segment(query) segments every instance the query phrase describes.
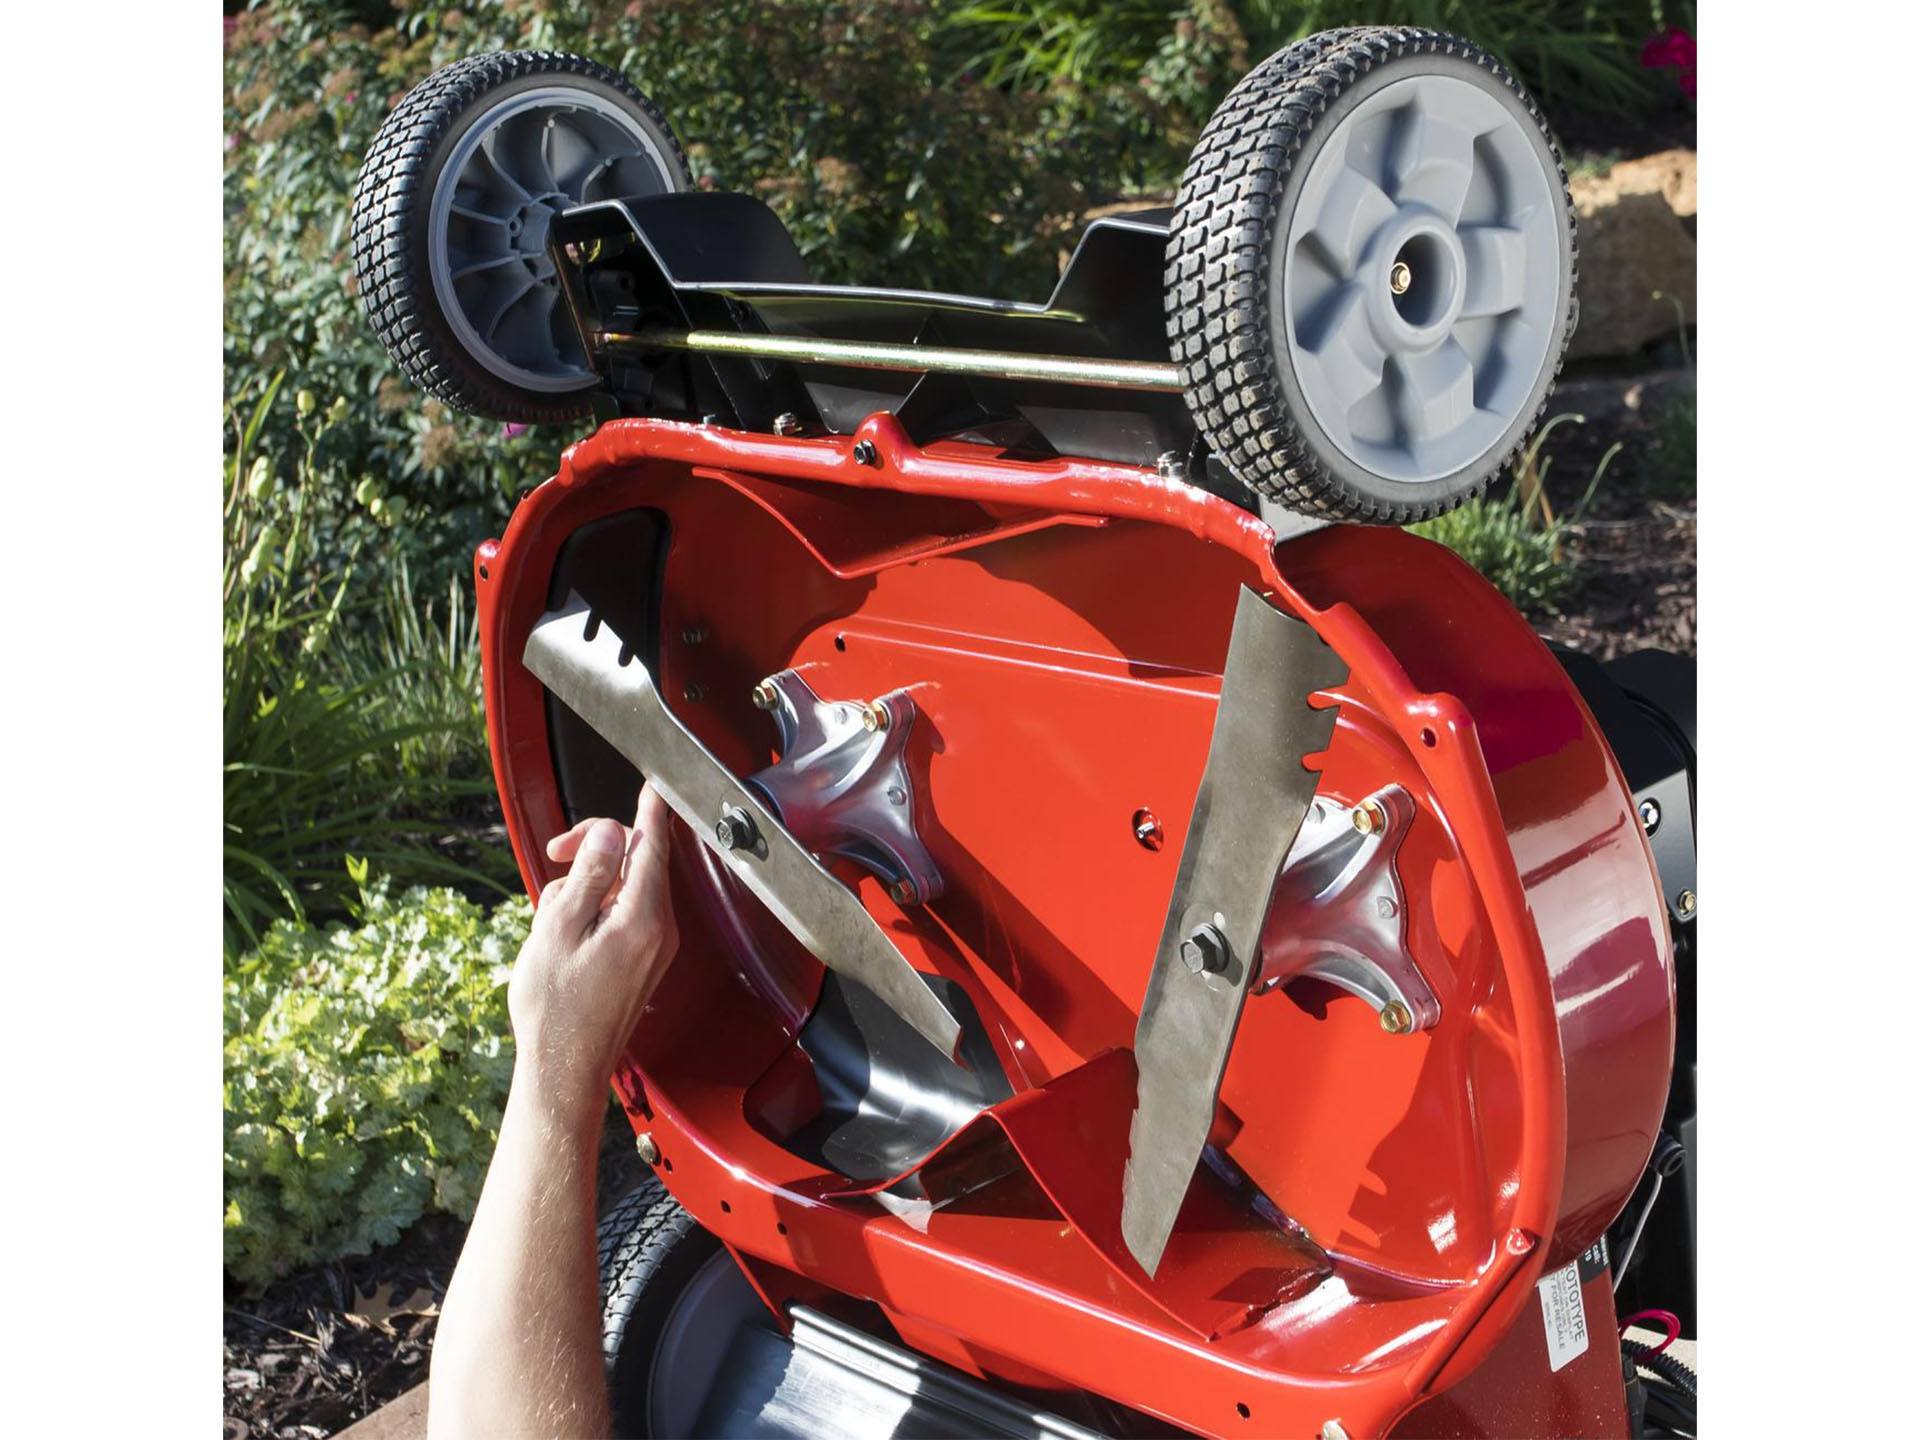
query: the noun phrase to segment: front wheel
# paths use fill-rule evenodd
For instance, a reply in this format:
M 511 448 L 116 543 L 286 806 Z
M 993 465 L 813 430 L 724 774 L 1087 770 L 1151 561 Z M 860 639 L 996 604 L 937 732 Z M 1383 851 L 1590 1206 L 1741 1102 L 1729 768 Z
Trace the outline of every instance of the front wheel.
M 412 90 L 383 124 L 365 158 L 355 190 L 352 220 L 353 263 L 360 294 L 375 334 L 414 384 L 459 409 L 505 421 L 548 422 L 579 418 L 590 412 L 589 392 L 597 382 L 566 309 L 546 248 L 552 218 L 577 204 L 679 191 L 689 186 L 685 155 L 660 109 L 618 72 L 580 57 L 556 52 L 504 52 L 470 57 L 434 73 Z
M 1167 249 L 1166 308 L 1170 342 L 1197 426 L 1245 484 L 1293 509 L 1344 519 L 1400 524 L 1450 510 L 1477 493 L 1523 445 L 1549 398 L 1574 323 L 1575 225 L 1560 156 L 1536 105 L 1488 52 L 1441 31 L 1363 26 L 1310 37 L 1272 56 L 1241 82 L 1210 119 L 1186 168 Z

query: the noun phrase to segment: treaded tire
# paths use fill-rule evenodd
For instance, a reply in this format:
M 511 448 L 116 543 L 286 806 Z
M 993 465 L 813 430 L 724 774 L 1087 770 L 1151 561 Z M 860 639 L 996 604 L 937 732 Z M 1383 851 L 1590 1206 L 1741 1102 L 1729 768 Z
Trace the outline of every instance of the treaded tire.
M 1572 206 L 1560 153 L 1535 103 L 1492 55 L 1457 36 L 1421 28 L 1368 26 L 1317 33 L 1281 50 L 1250 72 L 1219 106 L 1197 143 L 1185 172 L 1169 237 L 1165 273 L 1165 306 L 1171 354 L 1181 373 L 1190 410 L 1201 433 L 1237 476 L 1256 492 L 1297 512 L 1343 520 L 1398 524 L 1442 514 L 1473 498 L 1524 448 L 1552 392 L 1576 318 L 1577 249 Z M 1333 132 L 1343 113 L 1322 124 L 1340 100 L 1376 72 L 1424 56 L 1444 56 L 1473 67 L 1483 89 L 1516 101 L 1537 137 L 1564 223 L 1560 288 L 1540 374 L 1511 425 L 1479 458 L 1440 478 L 1404 482 L 1378 474 L 1344 453 L 1313 420 L 1287 349 L 1275 340 L 1275 261 L 1317 152 L 1316 138 Z
M 515 384 L 487 368 L 457 336 L 435 291 L 429 254 L 430 209 L 441 173 L 461 137 L 499 102 L 520 90 L 557 86 L 582 90 L 618 107 L 654 141 L 675 190 L 689 186 L 686 155 L 661 110 L 626 78 L 607 66 L 563 52 L 508 51 L 468 57 L 433 73 L 407 94 L 384 123 L 365 156 L 355 187 L 351 226 L 352 258 L 357 288 L 375 335 L 414 384 L 456 408 L 481 416 L 513 422 L 540 423 L 574 420 L 590 413 L 590 381 L 568 392 L 541 391 Z
M 681 1208 L 656 1177 L 650 1176 L 609 1210 L 598 1225 L 598 1264 L 603 1300 L 603 1352 L 606 1363 L 615 1436 L 648 1436 L 647 1398 L 652 1361 L 675 1302 L 704 1265 L 720 1251 L 719 1241 Z

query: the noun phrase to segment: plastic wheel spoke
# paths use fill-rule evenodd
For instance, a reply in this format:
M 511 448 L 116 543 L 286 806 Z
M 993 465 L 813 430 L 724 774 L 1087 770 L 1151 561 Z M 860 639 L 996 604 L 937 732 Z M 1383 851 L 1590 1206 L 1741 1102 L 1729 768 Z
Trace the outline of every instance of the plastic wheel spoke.
M 1337 173 L 1314 215 L 1312 230 L 1341 269 L 1342 277 L 1351 276 L 1361 253 L 1372 234 L 1395 215 L 1396 207 L 1392 199 L 1370 178 L 1348 165 Z
M 1461 316 L 1467 318 L 1504 314 L 1520 306 L 1524 298 L 1526 249 L 1524 236 L 1520 230 L 1495 226 L 1465 227 L 1458 232 L 1465 256 L 1465 293 Z
M 495 176 L 504 183 L 518 201 L 523 202 L 531 199 L 532 195 L 511 172 L 498 153 L 501 142 L 501 130 L 505 127 L 498 127 L 481 140 L 477 153 L 484 157 Z
M 1417 442 L 1446 435 L 1472 417 L 1474 409 L 1474 370 L 1469 356 L 1451 337 L 1434 350 L 1420 355 L 1394 357 L 1394 365 L 1398 378 L 1395 412 L 1409 438 Z
M 521 260 L 522 256 L 514 251 L 503 254 L 471 262 L 453 270 L 452 278 L 457 282 L 473 274 L 497 268 Z
M 455 202 L 450 207 L 450 213 L 471 221 L 496 227 L 505 227 L 508 222 L 506 217 Z
M 506 315 L 531 291 L 539 287 L 539 282 L 528 275 L 516 288 L 509 289 L 504 300 L 499 304 L 482 330 L 483 337 L 488 344 L 493 344 L 496 333 Z
M 1401 112 L 1394 134 L 1388 167 L 1395 200 L 1403 206 L 1413 202 L 1424 205 L 1457 223 L 1472 181 L 1475 166 L 1474 137 L 1467 130 L 1415 107 Z
M 1380 386 L 1387 357 L 1369 326 L 1362 287 L 1352 282 L 1334 299 L 1327 325 L 1308 353 L 1314 358 L 1333 393 L 1340 397 L 1348 411 Z

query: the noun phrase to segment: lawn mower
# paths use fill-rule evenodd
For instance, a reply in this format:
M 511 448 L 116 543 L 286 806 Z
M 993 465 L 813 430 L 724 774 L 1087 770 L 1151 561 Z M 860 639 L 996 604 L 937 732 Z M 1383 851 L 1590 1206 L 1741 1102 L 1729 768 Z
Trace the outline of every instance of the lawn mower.
M 1370 27 L 1315 34 L 1253 69 L 1204 127 L 1173 207 L 1093 221 L 1044 302 L 816 283 L 779 217 L 753 197 L 696 188 L 666 117 L 621 74 L 563 53 L 477 55 L 431 76 L 400 103 L 366 157 L 352 219 L 357 284 L 376 332 L 411 380 L 448 404 L 507 422 L 595 422 L 474 558 L 489 740 L 509 837 L 530 894 L 556 876 L 543 844 L 582 816 L 628 814 L 645 775 L 677 815 L 672 884 L 682 943 L 612 1082 L 652 1176 L 602 1226 L 606 1356 L 620 1431 L 648 1435 L 1616 1435 L 1693 1425 L 1695 1377 L 1665 1354 L 1617 1343 L 1616 1300 L 1691 1309 L 1692 1065 L 1686 998 L 1695 917 L 1691 662 L 1647 652 L 1609 666 L 1549 649 L 1507 601 L 1447 549 L 1398 528 L 1475 498 L 1534 431 L 1575 321 L 1575 228 L 1558 151 L 1534 102 L 1485 50 L 1432 30 Z

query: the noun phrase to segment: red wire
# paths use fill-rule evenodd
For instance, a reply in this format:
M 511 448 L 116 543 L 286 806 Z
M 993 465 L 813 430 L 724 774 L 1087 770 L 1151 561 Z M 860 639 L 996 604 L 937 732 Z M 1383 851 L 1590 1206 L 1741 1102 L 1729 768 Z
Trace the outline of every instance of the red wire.
M 1663 1353 L 1681 1334 L 1681 1323 L 1678 1316 L 1670 1311 L 1662 1309 L 1645 1309 L 1626 1317 L 1619 1322 L 1620 1333 L 1624 1335 L 1627 1329 L 1640 1322 L 1650 1320 L 1657 1322 L 1666 1332 L 1666 1339 L 1653 1349 L 1653 1354 Z

